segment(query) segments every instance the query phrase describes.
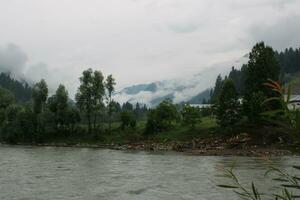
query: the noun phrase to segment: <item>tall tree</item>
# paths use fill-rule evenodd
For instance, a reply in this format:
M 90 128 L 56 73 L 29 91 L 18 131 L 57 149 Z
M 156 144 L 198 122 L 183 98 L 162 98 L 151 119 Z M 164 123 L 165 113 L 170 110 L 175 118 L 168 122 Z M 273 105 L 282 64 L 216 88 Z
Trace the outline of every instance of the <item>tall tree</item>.
M 94 113 L 93 125 L 94 131 L 96 128 L 97 120 L 97 116 L 101 114 L 101 109 L 102 111 L 104 107 L 103 98 L 104 100 L 105 90 L 104 81 L 104 77 L 101 71 L 94 71 L 94 73 L 92 81 L 93 102 L 93 115 Z
M 35 128 L 37 132 L 39 132 L 41 127 L 41 122 L 39 118 L 39 115 L 43 112 L 44 106 L 47 100 L 48 94 L 48 87 L 44 79 L 42 79 L 42 80 L 34 85 L 32 94 L 33 104 L 33 111 L 35 115 L 36 122 L 35 123 Z
M 78 107 L 85 115 L 87 119 L 88 123 L 88 132 L 91 133 L 92 129 L 91 123 L 91 119 L 93 106 L 93 78 L 92 73 L 93 73 L 92 69 L 88 69 L 88 70 L 83 71 L 82 75 L 80 78 L 80 85 L 76 94 L 76 103 Z
M 275 54 L 272 48 L 268 46 L 265 46 L 264 42 L 260 42 L 255 45 L 250 53 L 248 64 L 246 70 L 246 76 L 245 85 L 246 93 L 261 92 L 268 96 L 270 91 L 270 90 L 263 85 L 265 83 L 270 79 L 277 81 L 279 80 L 280 71 L 280 67 L 278 62 L 275 56 Z
M 223 84 L 223 80 L 221 75 L 219 74 L 216 80 L 214 89 L 211 96 L 211 103 L 216 104 L 218 100 L 218 98 L 222 90 Z
M 240 109 L 240 104 L 238 98 L 238 94 L 235 87 L 233 82 L 231 79 L 227 79 L 226 81 L 225 79 L 224 85 L 220 94 L 217 106 L 217 116 L 218 124 L 222 127 L 232 127 L 235 123 L 239 121 L 241 116 Z
M 105 86 L 107 90 L 107 102 L 108 108 L 109 124 L 109 131 L 111 131 L 111 117 L 113 112 L 112 97 L 113 91 L 114 93 L 116 83 L 115 80 L 112 76 L 113 75 L 109 75 L 106 80 L 106 82 Z
M 57 90 L 56 91 L 55 95 L 54 95 L 48 99 L 48 104 L 50 111 L 52 111 L 55 115 L 56 127 L 57 127 L 61 126 L 62 128 L 65 124 L 66 120 L 66 115 L 68 107 L 68 101 L 69 97 L 68 96 L 68 92 L 65 87 L 64 85 L 60 84 Z
M 270 79 L 277 81 L 279 80 L 280 68 L 272 48 L 268 46 L 265 46 L 264 42 L 260 42 L 255 45 L 252 50 L 250 54 L 248 63 L 245 72 L 245 85 L 244 104 L 245 114 L 248 116 L 249 120 L 256 123 L 260 121 L 259 117 L 263 109 L 261 106 L 262 100 L 272 96 L 274 96 L 274 92 L 263 85 Z

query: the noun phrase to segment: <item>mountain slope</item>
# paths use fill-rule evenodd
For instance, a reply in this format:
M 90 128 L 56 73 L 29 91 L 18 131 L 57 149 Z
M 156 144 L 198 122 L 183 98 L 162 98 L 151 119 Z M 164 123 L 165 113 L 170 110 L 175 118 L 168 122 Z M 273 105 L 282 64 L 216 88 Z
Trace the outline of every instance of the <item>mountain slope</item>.
M 194 103 L 202 103 L 203 98 L 207 98 L 208 93 L 205 91 L 213 87 L 217 76 L 220 74 L 223 76 L 228 75 L 233 65 L 236 69 L 240 69 L 240 67 L 248 61 L 248 55 L 246 55 L 241 58 L 237 60 L 221 63 L 216 64 L 206 68 L 197 74 L 191 75 L 183 78 L 179 78 L 154 82 L 147 84 L 143 84 L 127 87 L 118 92 L 114 96 L 115 100 L 121 103 L 127 102 L 134 103 L 138 102 L 147 104 L 149 106 L 154 106 L 161 102 L 164 98 L 170 98 L 176 103 L 192 101 Z
M 27 83 L 19 81 L 14 79 L 8 74 L 4 73 L 0 73 L 0 87 L 4 88 L 12 92 L 16 98 L 19 102 L 26 102 L 30 100 L 32 92 L 32 90 Z

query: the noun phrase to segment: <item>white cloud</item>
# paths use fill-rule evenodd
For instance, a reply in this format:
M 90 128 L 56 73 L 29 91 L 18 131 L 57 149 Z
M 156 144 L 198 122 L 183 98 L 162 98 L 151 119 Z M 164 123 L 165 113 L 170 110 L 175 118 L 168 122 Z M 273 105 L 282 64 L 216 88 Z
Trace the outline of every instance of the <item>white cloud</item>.
M 215 63 L 240 57 L 245 53 L 250 50 L 256 41 L 266 40 L 268 44 L 279 48 L 291 46 L 299 47 L 298 27 L 290 21 L 297 23 L 298 18 L 292 19 L 299 13 L 300 1 L 294 0 L 200 0 L 108 0 L 45 0 L 41 1 L 33 0 L 0 0 L 0 24 L 1 30 L 0 45 L 14 43 L 21 47 L 27 54 L 25 61 L 29 67 L 41 62 L 46 63 L 35 78 L 43 78 L 38 76 L 46 76 L 50 83 L 62 82 L 69 88 L 71 95 L 75 92 L 81 71 L 89 67 L 101 70 L 106 74 L 112 73 L 116 77 L 119 87 L 133 84 L 184 76 L 201 70 L 205 67 Z

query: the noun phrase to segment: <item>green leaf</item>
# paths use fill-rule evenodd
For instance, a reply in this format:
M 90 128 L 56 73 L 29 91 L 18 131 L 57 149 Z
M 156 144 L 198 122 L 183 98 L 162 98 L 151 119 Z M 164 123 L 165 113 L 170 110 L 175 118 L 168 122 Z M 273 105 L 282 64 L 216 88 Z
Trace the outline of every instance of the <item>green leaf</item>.
M 232 189 L 236 189 L 239 187 L 235 186 L 229 185 L 224 185 L 220 184 L 222 185 L 217 185 L 218 187 Z

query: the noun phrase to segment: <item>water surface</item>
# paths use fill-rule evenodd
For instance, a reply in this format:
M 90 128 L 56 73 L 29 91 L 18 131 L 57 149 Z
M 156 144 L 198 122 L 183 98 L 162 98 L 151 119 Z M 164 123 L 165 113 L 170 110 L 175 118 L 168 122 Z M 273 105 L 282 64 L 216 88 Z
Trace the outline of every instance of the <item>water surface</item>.
M 243 182 L 248 183 L 253 180 L 263 189 L 269 188 L 269 182 L 263 182 L 263 175 L 268 167 L 265 161 L 259 158 L 237 157 L 222 157 L 190 156 L 174 153 L 125 152 L 109 150 L 78 148 L 36 147 L 22 147 L 0 146 L 0 200 L 103 200 L 107 199 L 124 200 L 154 200 L 158 199 L 175 200 L 229 200 L 236 199 L 232 193 L 215 186 L 217 179 L 215 175 L 220 173 L 219 167 L 230 167 L 235 161 L 237 173 Z M 279 157 L 272 159 L 277 166 L 285 168 L 295 164 L 300 164 L 300 157 Z

